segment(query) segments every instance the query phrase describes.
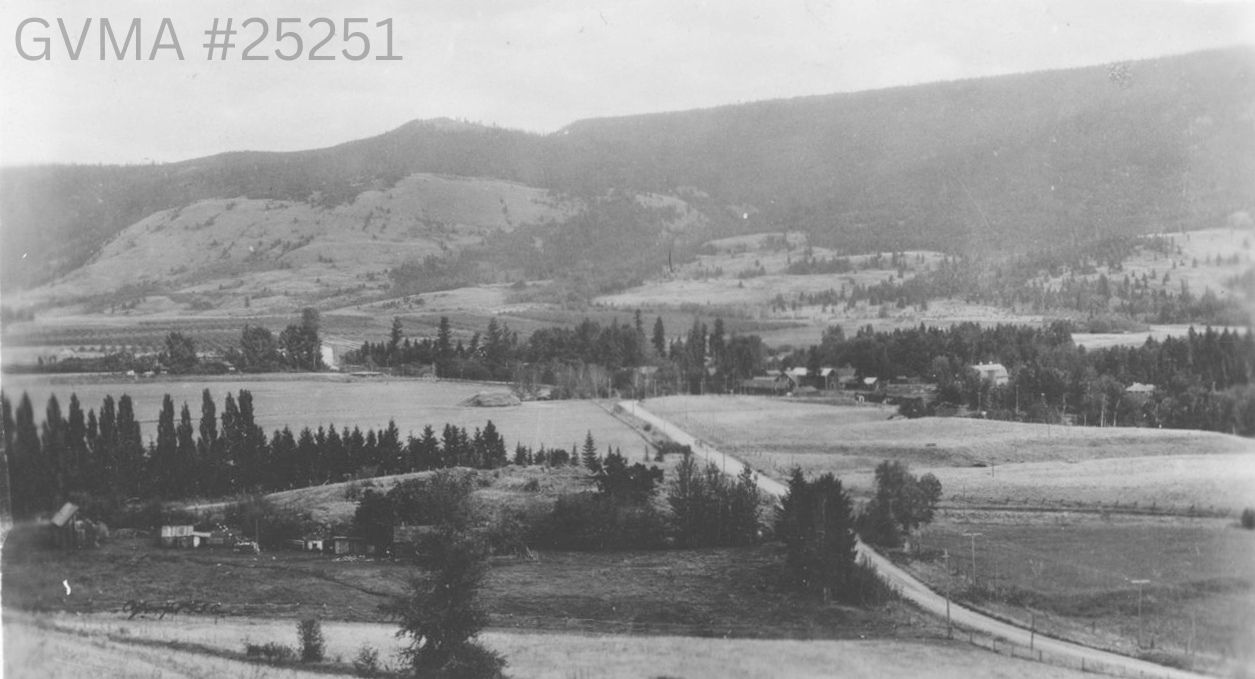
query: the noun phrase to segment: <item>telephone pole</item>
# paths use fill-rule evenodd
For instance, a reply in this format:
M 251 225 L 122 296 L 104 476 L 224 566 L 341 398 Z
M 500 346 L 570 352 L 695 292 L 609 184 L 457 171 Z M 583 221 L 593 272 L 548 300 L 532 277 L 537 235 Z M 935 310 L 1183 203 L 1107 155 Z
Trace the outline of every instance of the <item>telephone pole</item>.
M 983 535 L 983 533 L 975 532 L 962 533 L 962 535 L 971 539 L 971 559 L 972 581 L 974 586 L 976 583 L 976 568 L 975 545 L 975 537 Z
M 1143 631 L 1142 602 L 1143 586 L 1152 582 L 1147 579 L 1137 579 L 1128 581 L 1138 586 L 1138 628 L 1137 647 L 1142 649 Z

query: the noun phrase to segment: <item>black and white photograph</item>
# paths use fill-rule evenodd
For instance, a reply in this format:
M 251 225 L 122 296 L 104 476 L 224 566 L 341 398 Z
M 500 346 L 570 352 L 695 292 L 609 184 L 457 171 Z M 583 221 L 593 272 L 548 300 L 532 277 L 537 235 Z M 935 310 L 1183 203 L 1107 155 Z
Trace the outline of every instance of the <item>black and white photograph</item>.
M 1255 0 L 275 0 L 6 0 L 0 15 L 0 677 L 19 679 L 379 678 L 490 679 L 1026 678 L 1244 679 L 1255 671 Z

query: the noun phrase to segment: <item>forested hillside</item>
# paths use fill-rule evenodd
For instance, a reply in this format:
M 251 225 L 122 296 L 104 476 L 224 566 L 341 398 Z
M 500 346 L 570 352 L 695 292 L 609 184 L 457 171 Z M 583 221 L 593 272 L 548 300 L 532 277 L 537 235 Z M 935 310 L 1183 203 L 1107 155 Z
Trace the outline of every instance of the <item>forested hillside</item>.
M 502 179 L 548 190 L 558 197 L 601 199 L 610 191 L 683 197 L 710 222 L 713 237 L 785 228 L 807 231 L 813 244 L 850 248 L 1023 251 L 1117 235 L 1220 225 L 1228 216 L 1255 206 L 1255 136 L 1250 133 L 1255 116 L 1255 50 L 1236 48 L 1125 64 L 728 106 L 714 109 L 581 121 L 545 136 L 442 120 L 414 122 L 380 136 L 323 149 L 291 153 L 233 153 L 157 166 L 5 168 L 0 175 L 0 219 L 6 234 L 0 272 L 6 287 L 38 284 L 82 266 L 121 230 L 157 211 L 208 199 L 248 198 L 299 201 L 323 208 L 345 205 L 364 190 L 385 189 L 416 172 Z M 580 250 L 591 267 L 612 262 L 635 278 L 664 267 L 660 249 L 624 263 L 621 244 Z M 638 217 L 619 209 L 589 213 L 580 229 L 587 243 L 601 245 Z M 526 259 L 535 253 L 509 246 L 499 251 Z M 512 261 L 521 270 L 553 268 Z

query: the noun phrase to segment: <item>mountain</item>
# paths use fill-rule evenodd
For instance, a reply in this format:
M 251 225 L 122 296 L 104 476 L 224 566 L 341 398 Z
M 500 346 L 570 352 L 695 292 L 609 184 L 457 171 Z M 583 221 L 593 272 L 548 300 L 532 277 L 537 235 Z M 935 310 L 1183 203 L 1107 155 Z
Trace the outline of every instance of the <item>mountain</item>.
M 0 169 L 0 221 L 6 242 L 0 257 L 0 282 L 6 289 L 73 280 L 105 281 L 143 265 L 136 252 L 161 223 L 173 233 L 190 225 L 180 210 L 210 223 L 201 254 L 151 267 L 150 280 L 164 280 L 181 265 L 185 283 L 212 281 L 212 258 L 235 261 L 222 244 L 246 238 L 272 246 L 270 259 L 254 255 L 254 273 L 304 267 L 320 248 L 359 258 L 385 238 L 389 268 L 404 258 L 415 267 L 429 254 L 448 261 L 439 274 L 503 269 L 524 277 L 550 277 L 581 269 L 603 288 L 661 270 L 670 256 L 689 256 L 701 239 L 788 229 L 808 232 L 811 243 L 844 250 L 925 248 L 950 252 L 981 250 L 997 253 L 1080 245 L 1106 236 L 1215 226 L 1255 204 L 1255 49 L 1244 47 L 1102 66 L 728 106 L 709 109 L 578 121 L 549 136 L 447 121 L 416 121 L 376 137 L 322 149 L 290 153 L 241 152 L 154 166 L 60 166 Z M 485 221 L 459 214 L 425 217 L 422 176 L 454 184 L 483 181 L 483 195 L 532 216 Z M 372 208 L 383 226 L 373 245 L 344 235 L 366 221 L 364 204 L 390 192 L 410 195 Z M 281 229 L 275 219 L 237 217 L 266 209 L 269 200 L 292 228 Z M 438 231 L 462 224 L 465 238 L 442 240 Z M 304 238 L 304 255 L 275 254 Z

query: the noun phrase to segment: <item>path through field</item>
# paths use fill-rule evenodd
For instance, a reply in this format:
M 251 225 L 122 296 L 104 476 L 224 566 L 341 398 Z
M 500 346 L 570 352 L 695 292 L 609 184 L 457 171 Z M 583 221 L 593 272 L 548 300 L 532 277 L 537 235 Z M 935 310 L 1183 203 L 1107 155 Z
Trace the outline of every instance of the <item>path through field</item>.
M 867 560 L 885 580 L 898 590 L 902 596 L 926 611 L 944 618 L 948 617 L 956 627 L 990 635 L 1053 658 L 1066 658 L 1073 664 L 1136 676 L 1190 679 L 1200 675 L 1065 641 L 1041 636 L 1031 630 L 1001 621 L 978 612 L 950 602 L 946 596 L 936 592 L 874 550 L 859 542 L 857 546 L 859 558 Z M 697 456 L 718 466 L 726 473 L 734 476 L 741 473 L 745 466 L 742 462 L 718 450 L 648 411 L 638 402 L 623 401 L 618 404 L 627 413 L 645 422 L 681 445 L 689 445 Z M 777 499 L 782 498 L 788 489 L 778 481 L 758 475 L 758 484 L 762 491 Z

